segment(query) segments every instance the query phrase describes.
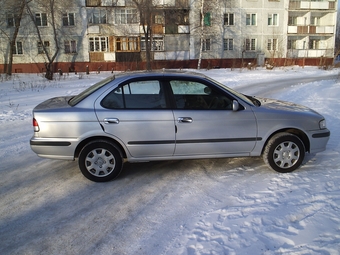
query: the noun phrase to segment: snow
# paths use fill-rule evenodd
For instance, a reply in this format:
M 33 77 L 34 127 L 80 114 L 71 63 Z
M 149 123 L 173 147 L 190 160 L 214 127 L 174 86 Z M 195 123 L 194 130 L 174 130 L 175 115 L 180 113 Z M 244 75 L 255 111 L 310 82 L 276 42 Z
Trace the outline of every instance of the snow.
M 33 133 L 32 123 L 32 108 L 49 97 L 76 94 L 95 82 L 108 76 L 109 72 L 57 76 L 54 81 L 48 82 L 39 74 L 16 74 L 8 81 L 3 74 L 0 78 L 0 174 L 0 254 L 189 254 L 265 254 L 316 254 L 333 255 L 340 254 L 340 138 L 339 134 L 340 118 L 340 82 L 338 69 L 322 70 L 315 67 L 294 67 L 269 70 L 259 68 L 255 70 L 226 69 L 200 70 L 205 74 L 243 93 L 274 98 L 302 104 L 314 109 L 325 116 L 331 135 L 326 151 L 313 155 L 308 154 L 302 167 L 292 173 L 280 174 L 268 169 L 260 158 L 207 159 L 126 164 L 120 177 L 109 183 L 94 183 L 83 177 L 78 169 L 77 162 L 52 160 L 39 158 L 30 150 L 29 140 Z

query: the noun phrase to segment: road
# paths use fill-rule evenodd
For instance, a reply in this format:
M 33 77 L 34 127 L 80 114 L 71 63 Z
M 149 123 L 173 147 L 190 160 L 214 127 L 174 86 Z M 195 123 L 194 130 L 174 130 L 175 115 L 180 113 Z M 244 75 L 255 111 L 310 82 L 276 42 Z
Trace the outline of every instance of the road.
M 256 193 L 260 186 L 269 187 L 276 180 L 279 184 L 287 183 L 287 177 L 273 172 L 266 168 L 261 158 L 248 158 L 175 161 L 126 164 L 120 177 L 114 181 L 106 183 L 93 183 L 84 178 L 78 169 L 77 162 L 58 161 L 38 158 L 29 148 L 29 140 L 32 134 L 31 119 L 3 123 L 0 128 L 1 146 L 0 156 L 1 166 L 0 195 L 0 255 L 27 254 L 121 254 L 172 254 L 173 250 L 185 248 L 181 242 L 194 237 L 204 238 L 203 228 L 197 228 L 199 224 L 191 228 L 195 221 L 201 219 L 209 212 L 220 209 L 222 203 L 225 208 L 231 207 L 241 199 L 249 198 L 242 191 L 260 195 L 257 200 L 265 201 L 265 193 Z M 239 91 L 266 97 L 302 83 L 325 79 L 325 77 L 308 77 L 299 79 L 267 82 L 238 86 Z M 306 180 L 313 181 L 303 171 L 300 176 L 294 175 L 298 181 Z M 288 195 L 294 188 L 282 189 L 278 197 Z M 281 204 L 280 199 L 268 203 Z M 337 76 L 330 76 L 326 79 L 337 79 Z M 196 254 L 189 248 L 187 254 Z M 240 237 L 248 238 L 239 233 Z M 230 226 L 228 231 L 234 229 Z M 249 200 L 244 206 L 249 205 Z

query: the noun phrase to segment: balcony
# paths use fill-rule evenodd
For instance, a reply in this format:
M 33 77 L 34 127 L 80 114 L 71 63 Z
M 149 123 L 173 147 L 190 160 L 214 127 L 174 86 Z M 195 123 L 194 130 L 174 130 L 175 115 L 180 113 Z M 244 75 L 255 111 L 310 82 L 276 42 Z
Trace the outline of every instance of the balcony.
M 313 58 L 320 57 L 333 57 L 333 53 L 331 49 L 288 49 L 287 53 L 287 57 L 290 58 Z
M 298 26 L 300 25 L 293 26 L 289 25 L 291 26 L 288 26 L 288 34 L 333 34 L 334 32 L 334 26 L 317 26 L 313 25 L 307 26 Z
M 120 0 L 85 0 L 86 7 L 98 7 L 102 6 L 102 7 L 123 6 L 128 6 L 135 5 L 132 1 Z M 180 9 L 189 7 L 189 0 L 159 0 L 154 3 L 155 7 L 162 7 L 162 8 L 166 7 L 175 8 L 173 7 Z
M 86 7 L 97 7 L 101 6 L 105 7 L 120 6 L 125 6 L 125 0 L 86 0 Z
M 312 9 L 317 10 L 335 10 L 336 8 L 336 2 L 334 1 L 324 1 L 320 2 L 310 1 L 290 1 L 289 4 L 289 10 L 308 10 Z
M 86 6 L 89 7 L 94 7 L 101 6 L 101 0 L 86 0 Z

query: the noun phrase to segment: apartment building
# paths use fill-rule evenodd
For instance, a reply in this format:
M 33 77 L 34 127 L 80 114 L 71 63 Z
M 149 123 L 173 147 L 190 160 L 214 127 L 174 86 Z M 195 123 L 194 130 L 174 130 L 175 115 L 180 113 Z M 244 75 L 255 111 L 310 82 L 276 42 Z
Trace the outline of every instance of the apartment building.
M 333 60 L 336 25 L 337 1 L 285 0 L 153 0 L 150 6 L 137 6 L 134 0 L 91 0 L 59 1 L 53 12 L 41 3 L 47 1 L 35 0 L 30 4 L 31 16 L 29 11 L 25 11 L 22 17 L 18 34 L 13 47 L 13 72 L 38 72 L 44 70 L 44 63 L 48 62 L 55 54 L 54 65 L 55 71 L 59 69 L 66 71 L 144 69 L 149 56 L 153 68 L 194 67 L 202 60 L 202 67 L 236 67 L 249 62 L 262 66 L 267 61 L 280 65 L 290 63 L 300 64 L 302 60 L 304 64 L 318 65 L 321 61 Z M 0 9 L 0 71 L 5 72 L 9 59 L 10 39 L 13 34 L 17 20 L 15 11 L 9 7 Z M 148 42 L 152 45 L 149 52 L 147 48 Z
M 334 53 L 334 46 L 336 27 L 336 23 L 337 1 L 290 1 L 288 10 L 287 37 L 287 57 L 294 58 L 303 58 L 332 57 Z

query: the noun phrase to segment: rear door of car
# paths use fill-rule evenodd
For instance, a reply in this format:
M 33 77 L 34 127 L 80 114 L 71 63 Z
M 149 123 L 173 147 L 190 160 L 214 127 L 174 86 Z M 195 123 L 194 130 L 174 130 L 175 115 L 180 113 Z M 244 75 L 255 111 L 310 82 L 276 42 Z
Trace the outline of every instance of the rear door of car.
M 154 157 L 173 156 L 175 145 L 175 128 L 173 114 L 172 110 L 167 107 L 167 100 L 164 91 L 162 82 L 157 79 L 145 79 L 141 81 L 134 81 L 126 82 L 106 95 L 96 101 L 95 106 L 97 116 L 106 133 L 109 133 L 125 144 L 132 157 Z
M 174 115 L 176 126 L 176 143 L 175 156 L 238 154 L 240 155 L 249 153 L 254 148 L 256 141 L 257 128 L 256 124 L 255 117 L 250 107 L 243 107 L 235 113 L 232 109 L 233 97 L 227 93 L 209 84 L 201 81 L 179 79 L 169 81 L 173 94 L 175 103 Z

